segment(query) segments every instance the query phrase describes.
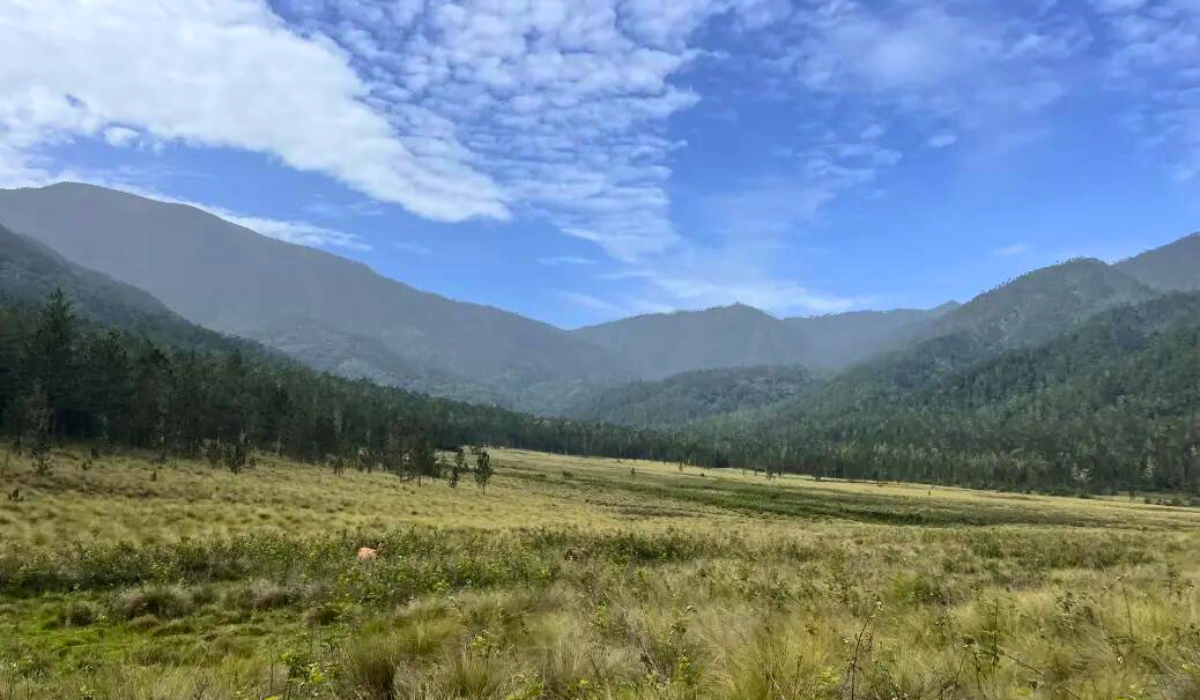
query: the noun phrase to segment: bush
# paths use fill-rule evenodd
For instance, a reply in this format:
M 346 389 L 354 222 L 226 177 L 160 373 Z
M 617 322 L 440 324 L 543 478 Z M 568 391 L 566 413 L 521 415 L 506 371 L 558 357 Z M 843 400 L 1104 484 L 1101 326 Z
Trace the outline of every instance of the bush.
M 64 627 L 84 627 L 93 624 L 98 616 L 93 606 L 83 601 L 68 601 L 58 612 L 57 618 L 60 625 Z
M 252 610 L 265 611 L 287 606 L 297 601 L 301 597 L 296 590 L 286 586 L 267 581 L 257 581 L 252 583 L 236 586 L 227 592 L 224 599 L 226 607 L 239 609 L 248 611 Z
M 191 607 L 191 601 L 184 591 L 176 587 L 150 586 L 127 591 L 118 596 L 115 607 L 119 614 L 129 620 L 145 616 L 152 616 L 163 619 L 181 617 L 187 614 Z
M 393 700 L 396 696 L 396 681 L 398 661 L 395 645 L 387 637 L 377 636 L 358 640 L 347 645 L 343 651 L 343 666 L 351 697 L 360 698 L 364 700 Z

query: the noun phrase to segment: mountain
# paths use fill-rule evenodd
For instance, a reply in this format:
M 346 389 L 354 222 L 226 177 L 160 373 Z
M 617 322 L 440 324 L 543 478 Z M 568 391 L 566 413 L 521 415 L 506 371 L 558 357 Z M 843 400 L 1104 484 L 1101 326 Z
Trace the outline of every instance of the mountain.
M 1200 291 L 1200 233 L 1194 233 L 1171 244 L 1146 252 L 1117 264 L 1116 268 L 1136 279 L 1147 286 L 1160 291 Z
M 1038 345 L 1068 332 L 1074 325 L 1108 309 L 1155 298 L 1157 293 L 1118 270 L 1098 260 L 1080 259 L 1034 271 L 982 294 L 963 305 L 951 309 L 919 328 L 901 349 L 866 360 L 831 379 L 817 391 L 750 416 L 737 416 L 738 421 L 783 427 L 814 415 L 857 415 L 872 406 L 900 399 L 927 389 L 949 375 L 966 370 L 1010 350 Z
M 803 361 L 808 367 L 834 369 L 843 368 L 884 352 L 900 347 L 931 324 L 960 305 L 952 301 L 932 309 L 899 309 L 887 311 L 861 311 L 810 317 L 792 317 L 783 320 L 800 333 L 806 344 Z
M 212 350 L 249 346 L 197 327 L 172 312 L 150 294 L 101 274 L 74 264 L 55 252 L 35 241 L 0 226 L 0 295 L 5 301 L 29 308 L 40 307 L 55 290 L 62 290 L 85 320 L 95 325 L 115 326 L 159 340 L 177 341 Z
M 488 306 L 460 302 L 418 290 L 376 273 L 364 265 L 325 252 L 269 238 L 190 206 L 162 202 L 101 187 L 65 183 L 38 189 L 0 190 L 0 222 L 53 248 L 69 260 L 145 290 L 184 318 L 214 330 L 246 337 L 289 352 L 302 361 L 353 376 L 373 377 L 412 387 L 409 378 L 422 377 L 414 386 L 437 393 L 486 400 L 537 385 L 609 381 L 631 374 L 610 353 L 563 330 Z M 316 327 L 321 332 L 298 343 L 301 334 Z M 487 388 L 478 395 L 463 396 L 479 385 Z M 544 390 L 536 396 L 555 397 L 554 391 Z
M 1014 414 L 1033 409 L 1030 397 L 1070 394 L 1071 409 L 1081 418 L 1092 411 L 1120 403 L 1141 402 L 1155 412 L 1178 415 L 1200 409 L 1200 335 L 1200 293 L 1173 293 L 1140 303 L 1120 306 L 1098 314 L 1043 345 L 1011 351 L 943 379 L 915 397 L 911 403 L 917 406 L 1001 410 Z
M 1021 490 L 1051 483 L 1074 490 L 1104 488 L 1181 490 L 1200 488 L 1196 467 L 1200 441 L 1200 293 L 1175 293 L 1102 311 L 1042 344 L 1003 351 L 981 359 L 967 336 L 948 336 L 967 362 L 941 364 L 939 371 L 913 374 L 905 387 L 896 368 L 937 366 L 917 359 L 939 357 L 929 345 L 869 363 L 833 380 L 803 400 L 765 409 L 754 420 L 716 424 L 729 438 L 751 434 L 758 445 L 788 445 L 790 462 L 818 475 L 983 484 Z M 942 360 L 954 358 L 942 348 Z
M 803 357 L 805 341 L 801 334 L 771 315 L 750 306 L 736 304 L 704 310 L 642 315 L 576 330 L 574 335 L 606 349 L 622 359 L 643 378 L 658 379 L 685 372 L 714 368 L 797 364 Z
M 1077 322 L 1107 308 L 1152 298 L 1156 292 L 1125 273 L 1099 260 L 1082 258 L 1033 271 L 981 295 L 950 311 L 921 331 L 918 339 L 952 335 L 967 335 L 988 349 L 1009 349 L 1043 342 L 1060 334 Z
M 678 426 L 705 417 L 765 406 L 794 397 L 817 386 L 817 382 L 809 372 L 801 367 L 756 367 L 701 370 L 679 374 L 659 381 L 638 382 L 609 389 L 582 401 L 565 412 L 566 417 L 601 422 L 658 427 Z

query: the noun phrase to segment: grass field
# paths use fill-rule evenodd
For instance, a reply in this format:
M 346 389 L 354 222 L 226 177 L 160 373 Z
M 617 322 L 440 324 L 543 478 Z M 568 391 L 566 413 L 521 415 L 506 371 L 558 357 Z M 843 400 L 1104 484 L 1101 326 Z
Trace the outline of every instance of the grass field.
M 60 451 L 51 474 L 39 477 L 16 456 L 0 456 L 0 615 L 0 700 L 35 698 L 260 699 L 540 698 L 937 699 L 1196 700 L 1200 688 L 1200 512 L 1113 500 L 1080 500 L 889 484 L 854 484 L 679 468 L 673 465 L 493 451 L 497 475 L 484 493 L 467 478 L 456 490 L 441 481 L 415 484 L 388 474 L 347 472 L 260 459 L 257 468 L 238 476 L 189 461 L 156 468 L 138 457 L 109 457 L 84 470 L 80 452 Z M 359 546 L 378 547 L 377 561 L 357 562 Z

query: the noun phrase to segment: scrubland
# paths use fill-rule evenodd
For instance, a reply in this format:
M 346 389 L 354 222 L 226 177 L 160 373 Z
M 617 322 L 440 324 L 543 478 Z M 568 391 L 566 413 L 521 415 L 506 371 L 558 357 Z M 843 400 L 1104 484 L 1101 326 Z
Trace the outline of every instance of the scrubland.
M 256 467 L 238 475 L 186 460 L 158 466 L 137 454 L 86 459 L 82 449 L 56 450 L 50 474 L 39 476 L 21 457 L 0 455 L 0 699 L 85 698 L 209 699 L 264 698 L 408 699 L 493 698 L 986 699 L 1191 700 L 1200 696 L 1200 511 L 1119 500 L 1082 500 L 909 485 L 835 482 L 648 463 L 493 450 L 496 475 L 484 492 L 467 479 L 455 489 L 443 481 L 402 481 L 392 474 L 334 470 L 259 456 Z M 364 545 L 379 550 L 375 561 L 359 562 L 354 553 Z

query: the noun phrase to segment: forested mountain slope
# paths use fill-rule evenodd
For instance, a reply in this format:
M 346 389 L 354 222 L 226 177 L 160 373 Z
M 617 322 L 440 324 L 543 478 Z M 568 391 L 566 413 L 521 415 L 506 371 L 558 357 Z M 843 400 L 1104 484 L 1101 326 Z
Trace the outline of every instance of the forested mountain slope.
M 159 340 L 185 343 L 210 349 L 228 349 L 252 345 L 195 326 L 172 312 L 150 294 L 97 272 L 71 263 L 60 255 L 39 243 L 0 226 L 0 296 L 6 306 L 38 307 L 54 292 L 60 290 L 72 300 L 82 320 L 96 325 L 119 326 L 128 331 Z
M 1003 485 L 1012 488 L 1043 488 L 1048 484 L 1081 488 L 1200 489 L 1200 293 L 1165 296 L 1100 312 L 1049 342 L 980 358 L 980 346 L 960 335 L 937 339 L 906 353 L 899 353 L 837 378 L 801 402 L 761 413 L 754 424 L 735 426 L 738 432 L 752 431 L 763 444 L 789 444 L 794 468 L 826 474 Z
M 784 319 L 787 324 L 799 331 L 804 340 L 803 363 L 808 367 L 835 369 L 843 368 L 882 353 L 899 348 L 939 319 L 960 306 L 957 302 L 949 302 L 932 309 L 899 309 L 888 311 L 863 311 L 808 317 L 795 317 Z
M 0 222 L 53 248 L 68 259 L 148 291 L 179 315 L 208 328 L 249 338 L 296 353 L 295 357 L 313 365 L 379 379 L 403 381 L 418 372 L 427 380 L 419 388 L 457 395 L 475 384 L 486 384 L 500 393 L 545 382 L 606 381 L 630 374 L 607 352 L 558 328 L 491 307 L 464 303 L 420 291 L 376 273 L 364 265 L 317 250 L 268 238 L 192 207 L 166 203 L 89 185 L 62 184 L 38 189 L 0 190 Z M 295 343 L 298 329 L 320 327 L 328 342 Z M 356 353 L 366 340 L 370 342 L 370 353 Z
M 187 342 L 170 328 L 153 327 L 149 334 L 83 322 L 69 298 L 54 292 L 44 306 L 0 302 L 0 431 L 32 448 L 51 438 L 149 450 L 164 464 L 169 455 L 205 456 L 236 471 L 247 467 L 255 451 L 274 451 L 304 460 L 393 470 L 440 469 L 433 450 L 464 445 L 500 445 L 555 452 L 717 463 L 711 450 L 682 436 L 527 415 L 493 407 L 472 405 L 320 373 L 291 360 L 235 340 L 222 350 Z
M 1200 233 L 1194 233 L 1175 242 L 1117 263 L 1116 268 L 1154 289 L 1162 291 L 1200 291 Z
M 765 366 L 759 367 L 701 370 L 679 374 L 663 380 L 638 382 L 610 389 L 590 397 L 567 410 L 566 415 L 573 418 L 623 424 L 657 427 L 682 425 L 697 419 L 770 405 L 812 390 L 818 383 L 806 369 L 794 366 Z
M 1058 335 L 1075 323 L 1107 308 L 1152 298 L 1156 292 L 1117 269 L 1099 260 L 1082 258 L 1031 272 L 975 298 L 963 305 L 950 311 L 923 331 L 919 337 L 929 338 L 952 335 L 966 335 L 985 348 L 1001 350 L 1041 343 Z
M 657 379 L 685 372 L 723 367 L 796 364 L 803 355 L 805 342 L 800 334 L 769 314 L 742 304 L 703 310 L 643 315 L 575 330 L 576 335 L 610 351 L 632 366 L 641 377 Z

